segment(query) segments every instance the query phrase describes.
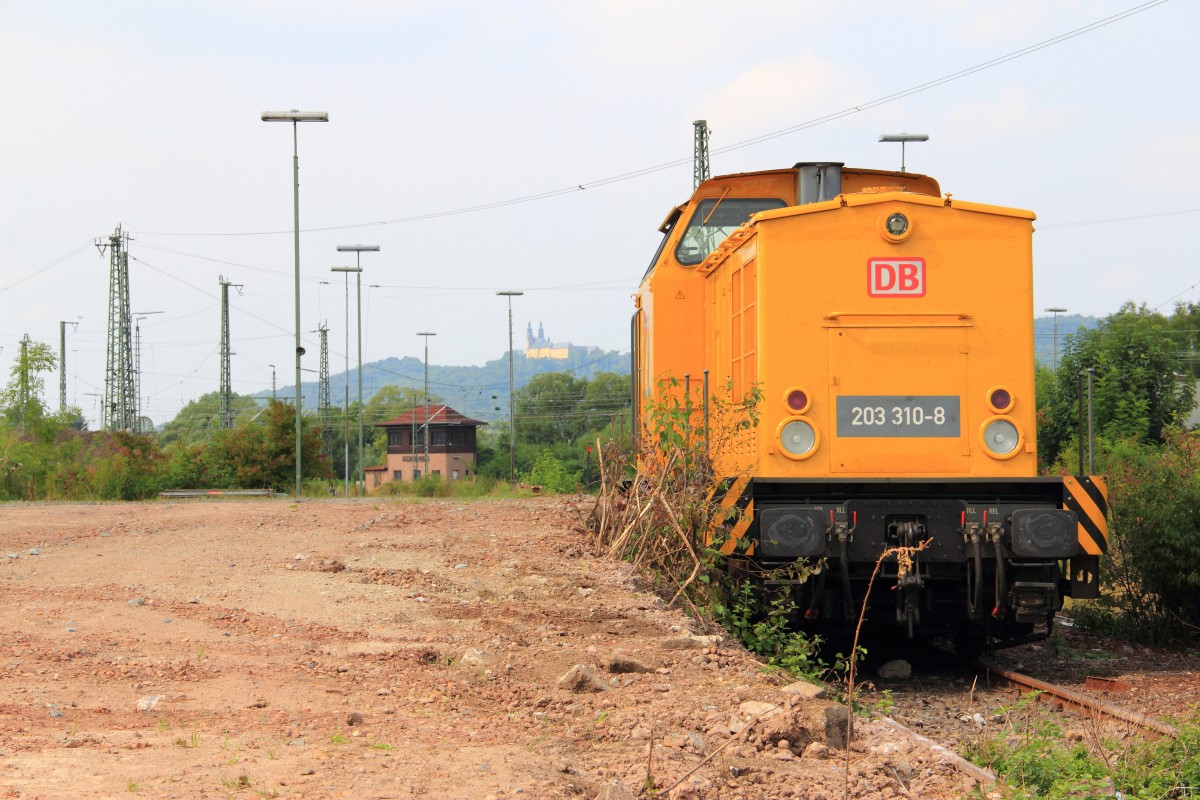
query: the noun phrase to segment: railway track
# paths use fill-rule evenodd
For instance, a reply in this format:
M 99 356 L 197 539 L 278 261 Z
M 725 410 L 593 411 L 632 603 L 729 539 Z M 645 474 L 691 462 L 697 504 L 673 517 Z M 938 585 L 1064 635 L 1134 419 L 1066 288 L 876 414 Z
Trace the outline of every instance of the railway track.
M 970 684 L 961 674 L 953 679 L 944 678 L 940 686 L 936 683 L 895 695 L 895 715 L 876 712 L 873 716 L 908 738 L 916 745 L 935 752 L 961 772 L 983 786 L 996 782 L 997 776 L 989 770 L 958 755 L 955 748 L 968 737 L 982 732 L 988 723 L 981 714 L 963 714 L 962 696 Z M 1051 683 L 982 660 L 974 663 L 971 668 L 990 678 L 984 688 L 970 688 L 969 693 L 975 704 L 982 700 L 984 707 L 1005 705 L 991 694 L 1004 685 L 1038 692 L 1040 698 L 1049 698 L 1061 706 L 1094 719 L 1110 719 L 1167 737 L 1178 738 L 1178 729 L 1139 711 L 1117 705 L 1089 694 Z
M 990 674 L 1017 685 L 1041 692 L 1060 701 L 1065 705 L 1095 718 L 1108 717 L 1133 724 L 1141 728 L 1174 738 L 1178 738 L 1179 732 L 1175 727 L 1157 720 L 1141 712 L 1112 704 L 1070 689 L 1053 684 L 983 661 L 977 661 L 976 666 Z

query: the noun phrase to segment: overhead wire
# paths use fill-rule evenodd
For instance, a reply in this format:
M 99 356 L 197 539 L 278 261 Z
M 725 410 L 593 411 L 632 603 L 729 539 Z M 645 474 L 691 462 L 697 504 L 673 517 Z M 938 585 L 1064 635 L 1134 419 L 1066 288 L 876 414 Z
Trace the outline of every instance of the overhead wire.
M 964 69 L 861 103 L 775 131 L 712 149 L 714 154 L 734 151 L 851 116 L 944 85 L 1057 45 L 1165 4 L 1168 0 L 1150 0 L 1097 21 Z M 302 232 L 329 232 L 416 222 L 489 210 L 548 199 L 630 180 L 692 163 L 694 157 L 690 155 L 599 179 L 506 199 L 457 208 L 374 221 L 306 228 Z M 226 232 L 143 232 L 142 236 L 175 236 L 236 237 L 293 234 L 290 230 Z

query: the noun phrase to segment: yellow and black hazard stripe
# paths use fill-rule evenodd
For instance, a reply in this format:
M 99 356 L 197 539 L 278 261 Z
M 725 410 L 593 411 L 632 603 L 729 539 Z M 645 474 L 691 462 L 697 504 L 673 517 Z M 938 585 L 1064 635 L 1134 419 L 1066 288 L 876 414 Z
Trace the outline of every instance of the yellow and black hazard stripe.
M 711 544 L 718 539 L 723 539 L 719 551 L 724 555 L 730 555 L 741 549 L 747 556 L 753 553 L 753 542 L 746 548 L 740 547 L 740 541 L 744 538 L 754 519 L 754 505 L 751 479 L 745 476 L 735 478 L 725 478 L 716 485 L 710 495 L 710 501 L 719 505 L 721 511 L 716 516 L 713 522 L 713 528 L 707 532 L 707 543 Z
M 1107 552 L 1108 527 L 1107 523 L 1108 495 L 1106 480 L 1098 476 L 1064 476 L 1063 481 L 1063 507 L 1073 511 L 1078 515 L 1078 541 L 1083 552 L 1090 555 L 1097 555 Z

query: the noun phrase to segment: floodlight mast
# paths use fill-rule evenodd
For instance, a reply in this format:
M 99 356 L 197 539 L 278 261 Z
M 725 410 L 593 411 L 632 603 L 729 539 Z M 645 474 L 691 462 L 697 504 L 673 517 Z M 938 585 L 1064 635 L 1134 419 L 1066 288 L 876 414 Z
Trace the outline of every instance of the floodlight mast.
M 288 111 L 264 111 L 261 115 L 261 121 L 291 122 L 293 126 L 293 178 L 294 200 L 294 239 L 295 357 L 295 498 L 300 499 L 302 492 L 302 460 L 301 357 L 304 352 L 301 341 L 300 292 L 300 271 L 298 149 L 297 122 L 329 122 L 328 112 L 303 112 L 295 109 Z
M 358 409 L 358 476 L 359 483 L 358 497 L 365 497 L 366 488 L 364 455 L 363 422 L 362 369 L 362 337 L 361 294 L 361 252 L 377 252 L 381 249 L 379 245 L 356 245 L 337 245 L 337 250 L 341 252 L 356 252 L 356 264 L 359 268 L 359 274 L 356 279 L 357 305 L 357 358 L 358 362 L 357 381 Z
M 924 142 L 929 140 L 929 135 L 925 134 L 919 134 L 900 133 L 896 134 L 880 134 L 878 141 L 892 143 L 899 142 L 902 146 L 902 159 L 901 172 L 906 172 L 905 153 L 905 148 L 907 143 L 912 142 Z

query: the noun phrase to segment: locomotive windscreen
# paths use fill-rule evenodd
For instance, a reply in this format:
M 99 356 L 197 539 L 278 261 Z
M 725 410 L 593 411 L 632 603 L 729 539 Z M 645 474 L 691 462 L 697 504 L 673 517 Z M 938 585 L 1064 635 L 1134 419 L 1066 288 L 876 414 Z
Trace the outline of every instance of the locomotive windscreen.
M 676 260 L 683 265 L 697 265 L 714 250 L 735 230 L 750 219 L 752 215 L 763 210 L 786 207 L 786 203 L 782 199 L 760 198 L 711 198 L 700 202 L 692 216 L 676 250 Z

